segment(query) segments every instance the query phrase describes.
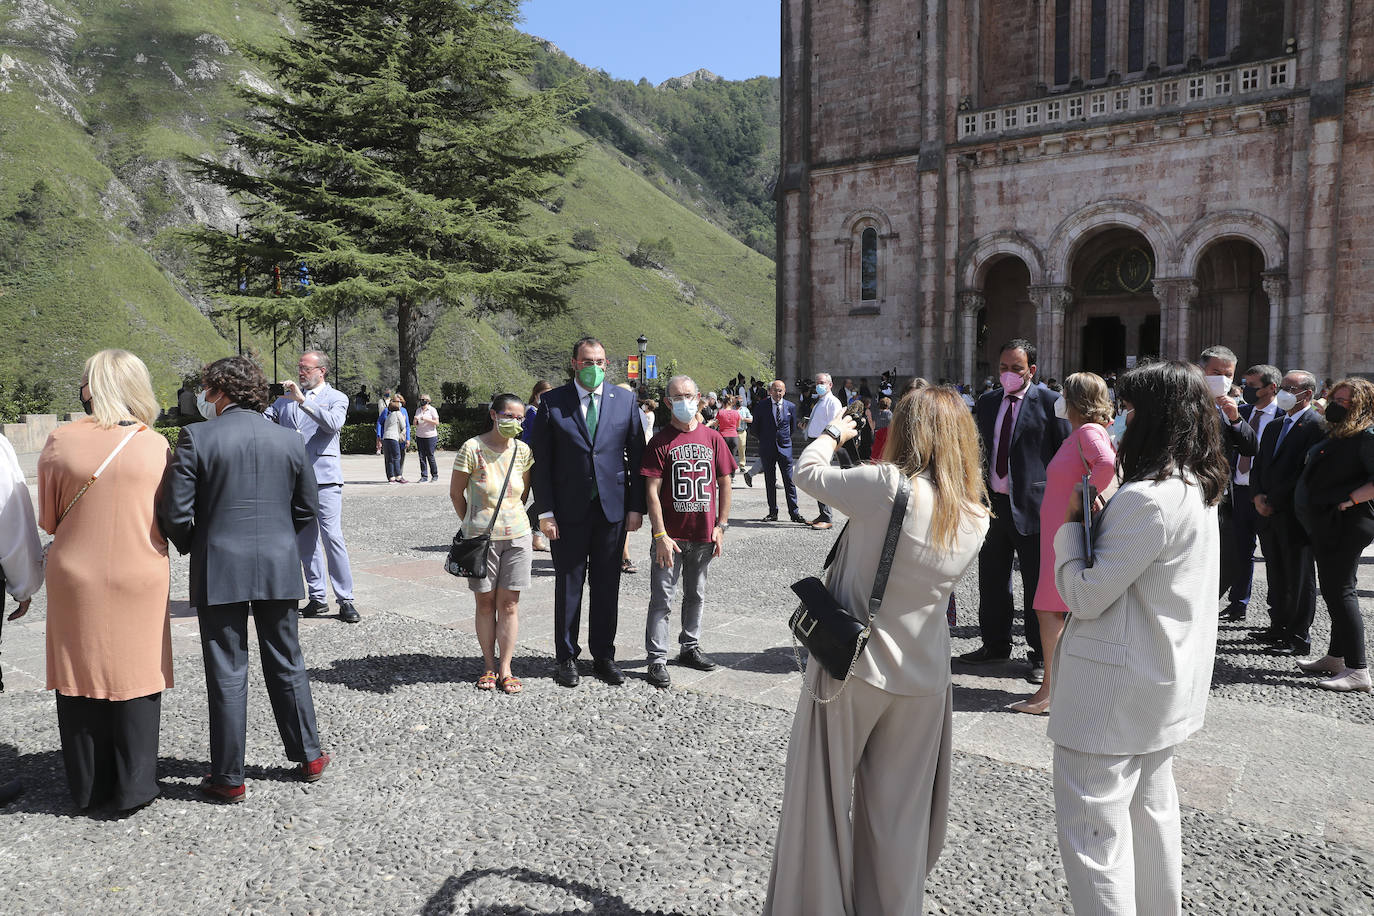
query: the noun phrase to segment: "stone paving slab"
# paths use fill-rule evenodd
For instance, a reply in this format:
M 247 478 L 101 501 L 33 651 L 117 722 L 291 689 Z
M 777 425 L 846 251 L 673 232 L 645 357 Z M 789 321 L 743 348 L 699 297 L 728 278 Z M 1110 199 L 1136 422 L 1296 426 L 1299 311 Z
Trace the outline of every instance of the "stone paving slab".
M 384 485 L 379 461 L 353 457 L 345 462 L 350 483 L 344 506 L 364 621 L 353 628 L 331 618 L 302 621 L 302 635 L 326 747 L 336 758 L 323 782 L 307 787 L 289 779 L 257 673 L 250 694 L 249 802 L 230 808 L 201 803 L 192 788 L 206 767 L 205 696 L 195 618 L 186 606 L 185 559 L 173 560 L 173 626 L 177 687 L 165 696 L 162 740 L 164 797 L 130 818 L 73 816 L 64 786 L 51 696 L 43 690 L 43 600 L 24 620 L 5 624 L 2 663 L 10 692 L 0 698 L 0 773 L 24 772 L 30 792 L 1 812 L 0 887 L 13 888 L 17 913 L 194 911 L 289 912 L 466 913 L 757 913 L 765 888 L 791 717 L 800 688 L 785 625 L 789 582 L 817 566 L 836 533 L 748 522 L 764 513 L 761 489 L 740 489 L 725 555 L 712 566 L 703 647 L 726 667 L 708 674 L 673 666 L 674 689 L 658 692 L 642 681 L 648 538 L 642 531 L 629 539 L 641 573 L 623 579 L 618 653 L 631 681 L 615 690 L 587 678 L 577 691 L 562 690 L 551 682 L 552 578 L 544 569 L 524 595 L 516 670 L 528 684 L 523 697 L 481 695 L 470 687 L 480 668 L 467 586 L 439 568 L 454 522 L 445 489 Z M 1185 908 L 1196 913 L 1373 913 L 1374 773 L 1366 755 L 1374 730 L 1369 696 L 1333 696 L 1245 641 L 1243 627 L 1226 626 L 1206 728 L 1179 749 L 1176 767 L 1184 809 Z M 1045 720 L 1006 712 L 1005 704 L 1032 691 L 1013 663 L 990 671 L 956 671 L 955 776 L 949 843 L 929 882 L 928 913 L 1068 913 L 1055 841 Z M 976 644 L 976 582 L 960 583 L 956 653 Z

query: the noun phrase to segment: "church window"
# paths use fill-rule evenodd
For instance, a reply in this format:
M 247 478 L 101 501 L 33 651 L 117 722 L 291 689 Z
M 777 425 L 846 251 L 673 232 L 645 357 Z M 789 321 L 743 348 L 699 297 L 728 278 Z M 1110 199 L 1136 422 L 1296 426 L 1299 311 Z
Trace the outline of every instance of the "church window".
M 1218 74 L 1214 77 L 1213 96 L 1231 95 L 1232 91 L 1232 74 L 1228 72 L 1226 73 Z
M 1145 22 L 1145 0 L 1130 0 L 1128 10 L 1128 71 L 1133 73 L 1143 71 L 1145 67 L 1144 54 Z
M 965 115 L 962 119 L 962 135 L 967 136 L 977 133 L 977 115 Z
M 1004 110 L 1002 120 L 1004 129 L 1011 129 L 1018 126 L 1018 110 L 1015 108 L 1009 108 Z
M 1106 113 L 1107 108 L 1106 93 L 1094 93 L 1091 97 L 1091 114 L 1096 115 L 1100 115 Z
M 1161 104 L 1166 105 L 1176 105 L 1179 101 L 1179 83 L 1176 81 L 1171 81 L 1161 85 Z
M 1185 20 L 1186 0 L 1168 0 L 1167 21 L 1167 65 L 1180 65 L 1184 63 Z
M 1151 85 L 1139 87 L 1137 98 L 1137 107 L 1142 108 L 1154 107 L 1155 99 L 1155 87 Z
M 1024 122 L 1027 126 L 1036 125 L 1040 122 L 1040 107 L 1037 103 L 1036 105 L 1029 105 L 1024 108 Z
M 1208 57 L 1213 59 L 1224 57 L 1228 54 L 1227 38 L 1228 0 L 1209 0 L 1208 35 Z
M 1270 86 L 1272 87 L 1288 85 L 1288 74 L 1289 66 L 1287 62 L 1272 64 L 1269 67 L 1270 79 Z
M 1068 115 L 1070 119 L 1081 119 L 1084 115 L 1084 100 L 1082 96 L 1069 99 L 1068 104 Z
M 1258 89 L 1260 85 L 1260 72 L 1259 68 L 1247 68 L 1242 70 L 1240 79 L 1241 91 L 1252 91 Z
M 875 228 L 871 227 L 863 230 L 861 244 L 861 301 L 876 301 L 878 297 L 878 234 Z
M 986 132 L 993 132 L 997 130 L 998 117 L 996 111 L 984 112 L 983 119 L 983 130 Z
M 1055 0 L 1054 17 L 1055 52 L 1054 79 L 1056 85 L 1066 85 L 1070 80 L 1070 48 L 1072 0 Z
M 1187 82 L 1188 86 L 1188 91 L 1187 96 L 1189 101 L 1194 101 L 1203 99 L 1206 95 L 1205 86 L 1205 77 L 1190 77 Z
M 1118 112 L 1128 111 L 1129 105 L 1129 90 L 1116 90 L 1114 93 L 1114 110 Z
M 1107 0 L 1092 0 L 1091 5 L 1090 66 L 1090 78 L 1094 80 L 1104 79 L 1106 75 L 1107 27 Z
M 1046 108 L 1046 121 L 1056 122 L 1062 120 L 1062 102 L 1058 101 L 1052 101 L 1047 103 Z

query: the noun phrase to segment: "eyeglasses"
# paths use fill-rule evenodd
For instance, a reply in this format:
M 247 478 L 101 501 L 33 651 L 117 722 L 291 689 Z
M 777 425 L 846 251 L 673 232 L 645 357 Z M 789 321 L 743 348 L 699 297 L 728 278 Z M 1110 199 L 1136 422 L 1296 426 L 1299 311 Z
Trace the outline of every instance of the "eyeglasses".
M 323 367 L 316 365 L 310 365 L 301 363 L 296 367 L 300 370 L 308 371 L 316 369 L 322 369 Z
M 1297 394 L 1302 392 L 1312 390 L 1300 385 L 1295 386 L 1293 385 L 1285 385 L 1280 388 L 1281 391 Z
M 507 412 L 498 415 L 498 419 L 505 420 L 523 420 L 523 413 L 513 413 Z
M 603 358 L 599 359 L 582 359 L 576 361 L 577 365 L 584 367 L 598 366 L 604 368 L 607 364 L 607 360 Z
M 671 396 L 667 397 L 668 403 L 673 403 L 688 402 L 696 399 L 700 396 L 694 395 L 680 395 L 678 396 Z
M 1343 397 L 1334 397 L 1330 398 L 1330 402 L 1349 408 L 1353 406 L 1353 399 L 1348 396 Z

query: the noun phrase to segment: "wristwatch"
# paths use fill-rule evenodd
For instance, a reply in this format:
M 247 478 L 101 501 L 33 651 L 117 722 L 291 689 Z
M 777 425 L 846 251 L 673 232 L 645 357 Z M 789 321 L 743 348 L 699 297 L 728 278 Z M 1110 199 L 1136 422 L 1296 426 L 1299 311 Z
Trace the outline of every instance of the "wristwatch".
M 728 520 L 717 520 L 716 527 L 723 529 L 727 529 L 729 526 Z
M 833 423 L 826 426 L 823 430 L 823 434 L 830 435 L 838 444 L 841 440 L 841 430 Z

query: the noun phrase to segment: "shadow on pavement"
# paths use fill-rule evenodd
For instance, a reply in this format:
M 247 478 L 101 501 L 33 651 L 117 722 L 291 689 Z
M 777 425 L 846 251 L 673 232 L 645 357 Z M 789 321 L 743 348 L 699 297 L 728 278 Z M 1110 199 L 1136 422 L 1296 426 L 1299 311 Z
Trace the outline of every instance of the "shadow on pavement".
M 519 867 L 502 869 L 475 869 L 447 879 L 441 887 L 426 903 L 422 911 L 425 916 L 447 916 L 458 913 L 459 897 L 466 889 L 482 879 L 497 878 L 529 885 L 561 890 L 586 902 L 598 916 L 678 916 L 662 910 L 645 911 L 631 906 L 621 897 L 580 882 Z M 553 910 L 535 909 L 522 903 L 511 902 L 464 908 L 461 912 L 475 916 L 571 916 L 588 912 L 583 906 Z
M 756 653 L 726 652 L 707 652 L 710 658 L 723 667 L 733 670 L 772 674 L 795 673 L 797 669 L 795 658 L 791 646 L 769 648 Z
M 1029 693 L 1015 693 L 1000 689 L 964 686 L 956 683 L 953 693 L 953 708 L 955 712 L 974 712 L 1003 711 L 1009 703 L 1026 699 Z
M 349 688 L 377 693 L 389 693 L 399 687 L 429 683 L 474 684 L 483 673 L 483 662 L 480 656 L 465 657 L 443 656 L 421 653 L 411 653 L 336 660 L 328 666 L 308 669 L 310 681 L 342 685 Z M 513 673 L 523 679 L 550 676 L 552 672 L 552 661 L 548 656 L 524 655 L 513 658 Z M 590 671 L 590 665 L 583 665 L 584 670 Z

